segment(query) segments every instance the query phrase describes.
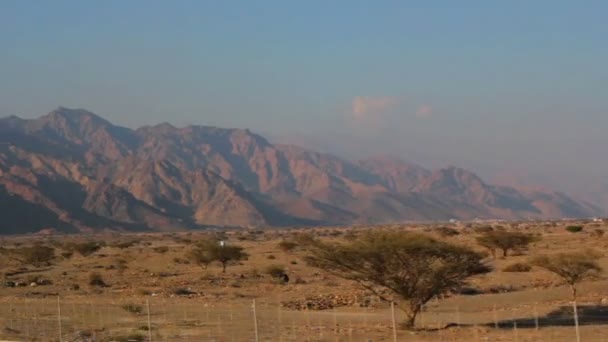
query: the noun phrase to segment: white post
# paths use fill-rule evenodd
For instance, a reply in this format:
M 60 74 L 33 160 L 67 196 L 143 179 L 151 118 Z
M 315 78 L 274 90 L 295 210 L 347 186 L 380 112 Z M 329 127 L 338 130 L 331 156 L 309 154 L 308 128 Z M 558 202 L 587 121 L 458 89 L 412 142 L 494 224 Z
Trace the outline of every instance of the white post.
M 534 312 L 535 324 L 535 328 L 538 332 L 539 328 L 539 321 L 537 308 L 535 303 L 534 308 Z
M 580 338 L 579 323 L 578 316 L 576 300 L 571 303 L 573 304 L 574 316 L 575 327 L 576 335 L 576 341 L 579 342 L 581 341 Z
M 393 336 L 393 340 L 394 342 L 398 342 L 397 335 L 396 321 L 395 314 L 394 303 L 395 302 L 391 301 L 391 308 L 392 324 Z
M 61 313 L 60 298 L 61 297 L 57 296 L 57 305 L 58 319 L 59 337 L 59 341 L 62 342 L 62 330 Z
M 252 305 L 253 313 L 254 324 L 255 334 L 255 341 L 258 342 L 259 342 L 259 337 L 258 326 L 256 308 L 256 302 L 254 298 L 253 301 Z
M 148 333 L 149 341 L 147 342 L 152 342 L 152 332 L 150 314 L 150 308 L 149 299 L 146 299 L 147 315 Z
M 278 327 L 277 329 L 279 342 L 281 342 L 283 341 L 282 336 L 282 329 L 283 331 L 282 320 L 283 322 L 282 313 L 281 302 L 279 298 L 278 305 L 278 309 L 277 307 L 278 313 Z
M 8 314 L 9 320 L 9 326 L 10 330 L 13 330 L 13 316 L 14 318 L 13 309 L 12 303 L 13 302 L 9 303 L 9 316 Z

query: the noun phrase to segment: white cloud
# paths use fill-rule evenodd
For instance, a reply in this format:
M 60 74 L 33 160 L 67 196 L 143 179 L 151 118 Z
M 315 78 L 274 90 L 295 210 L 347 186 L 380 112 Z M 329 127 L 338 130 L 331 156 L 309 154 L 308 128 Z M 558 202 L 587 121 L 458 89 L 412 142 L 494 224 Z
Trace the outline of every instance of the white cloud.
M 364 119 L 368 117 L 377 115 L 383 113 L 396 107 L 400 104 L 400 100 L 396 97 L 384 96 L 357 96 L 352 100 L 351 109 L 351 113 L 355 119 Z
M 426 104 L 418 107 L 418 108 L 416 111 L 416 117 L 423 118 L 429 117 L 432 116 L 433 112 L 433 108 L 430 105 Z

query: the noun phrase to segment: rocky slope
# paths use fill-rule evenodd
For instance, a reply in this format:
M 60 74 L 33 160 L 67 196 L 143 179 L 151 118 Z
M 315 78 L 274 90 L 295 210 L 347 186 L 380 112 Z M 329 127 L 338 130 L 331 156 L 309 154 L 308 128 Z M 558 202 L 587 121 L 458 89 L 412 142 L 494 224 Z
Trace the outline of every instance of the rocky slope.
M 10 117 L 0 119 L 0 209 L 4 218 L 0 224 L 0 233 L 30 232 L 48 228 L 64 231 L 83 231 L 96 229 L 149 230 L 197 229 L 212 226 L 279 226 L 391 222 L 407 220 L 494 218 L 514 219 L 527 218 L 587 217 L 598 214 L 598 209 L 560 193 L 549 191 L 521 191 L 514 188 L 487 184 L 472 172 L 453 167 L 432 171 L 391 157 L 377 157 L 355 162 L 293 146 L 272 144 L 264 138 L 247 130 L 197 126 L 178 128 L 165 124 L 143 127 L 136 130 L 116 126 L 88 111 L 59 108 L 33 121 Z

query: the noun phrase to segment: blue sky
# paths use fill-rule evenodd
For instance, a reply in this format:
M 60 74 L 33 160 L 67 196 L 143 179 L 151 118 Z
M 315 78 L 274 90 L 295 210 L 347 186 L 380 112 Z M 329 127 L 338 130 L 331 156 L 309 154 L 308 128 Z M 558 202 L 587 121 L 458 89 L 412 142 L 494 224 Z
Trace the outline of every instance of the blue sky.
M 608 163 L 600 160 L 608 141 L 608 45 L 605 41 L 608 36 L 608 1 L 275 1 L 61 1 L 2 0 L 0 4 L 0 115 L 38 116 L 60 106 L 87 108 L 119 124 L 133 127 L 166 121 L 179 125 L 200 124 L 250 128 L 281 140 L 294 141 L 355 157 L 365 154 L 393 154 L 431 166 L 450 163 L 473 168 L 488 175 L 510 169 L 547 182 L 576 178 L 582 181 L 608 181 Z

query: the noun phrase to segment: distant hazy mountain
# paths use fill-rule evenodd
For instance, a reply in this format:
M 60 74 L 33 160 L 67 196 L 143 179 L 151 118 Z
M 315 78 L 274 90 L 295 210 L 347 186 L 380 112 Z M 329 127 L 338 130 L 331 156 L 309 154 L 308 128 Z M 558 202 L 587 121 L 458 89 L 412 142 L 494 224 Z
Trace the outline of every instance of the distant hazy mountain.
M 197 126 L 177 128 L 167 124 L 143 127 L 136 130 L 116 126 L 88 111 L 59 108 L 44 116 L 31 120 L 9 117 L 0 119 L 0 208 L 3 218 L 0 222 L 0 233 L 32 232 L 47 228 L 65 231 L 83 231 L 99 229 L 135 230 L 160 230 L 193 229 L 211 226 L 283 226 L 391 222 L 409 220 L 496 218 L 510 219 L 530 218 L 588 217 L 600 213 L 597 208 L 559 193 L 547 190 L 520 190 L 510 187 L 489 185 L 470 171 L 452 167 L 431 171 L 410 163 L 389 157 L 377 157 L 359 161 L 348 161 L 335 156 L 288 145 L 273 145 L 264 138 L 247 130 Z

